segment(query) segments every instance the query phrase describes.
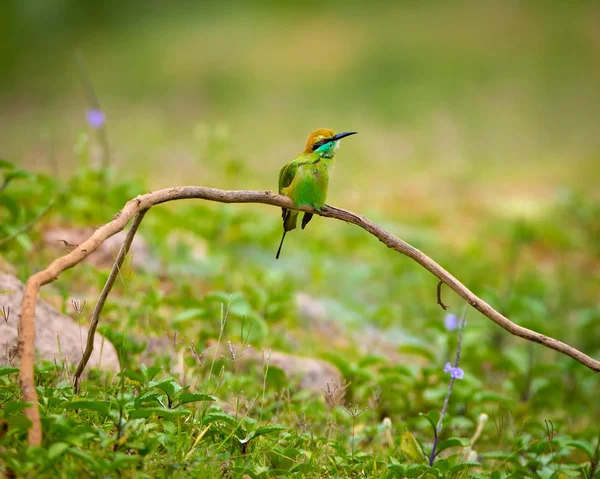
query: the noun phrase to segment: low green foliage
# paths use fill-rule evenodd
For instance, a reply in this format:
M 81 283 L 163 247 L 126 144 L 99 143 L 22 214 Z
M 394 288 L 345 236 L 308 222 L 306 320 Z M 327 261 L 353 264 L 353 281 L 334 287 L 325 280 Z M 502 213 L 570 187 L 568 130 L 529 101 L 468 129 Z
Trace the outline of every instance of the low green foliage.
M 101 319 L 101 330 L 117 345 L 124 370 L 115 376 L 92 372 L 79 395 L 72 393 L 70 364 L 39 363 L 37 384 L 44 431 L 43 447 L 30 449 L 26 444 L 27 429 L 15 366 L 0 367 L 0 447 L 3 472 L 19 476 L 102 477 L 331 477 L 498 478 L 521 477 L 567 478 L 599 476 L 597 378 L 580 364 L 512 337 L 469 310 L 463 339 L 461 364 L 466 376 L 455 382 L 432 467 L 429 463 L 434 433 L 450 378 L 442 369 L 453 358 L 457 335 L 444 327 L 444 314 L 435 303 L 435 280 L 400 257 L 386 258 L 387 252 L 364 236 L 362 248 L 331 250 L 320 245 L 329 228 L 334 229 L 342 246 L 354 230 L 324 222 L 305 234 L 303 252 L 294 241 L 280 264 L 272 259 L 279 228 L 277 218 L 231 206 L 184 203 L 152 209 L 139 232 L 151 241 L 152 254 L 164 263 L 166 274 L 159 279 L 153 269 L 124 269 Z M 594 212 L 599 205 L 574 194 L 560 197 L 539 222 L 519 222 L 506 232 L 493 217 L 486 226 L 505 247 L 505 259 L 491 251 L 470 262 L 476 244 L 459 253 L 442 249 L 440 260 L 519 323 L 564 339 L 594 355 L 599 345 L 592 334 L 600 314 L 591 299 L 594 288 L 577 286 L 577 270 L 559 262 L 542 276 L 535 261 L 521 260 L 519 274 L 507 279 L 516 255 L 531 255 L 542 249 L 567 258 L 575 247 L 587 252 L 596 249 Z M 6 188 L 7 198 L 33 198 L 7 217 L 5 234 L 35 214 L 35 206 L 59 197 L 57 205 L 42 221 L 105 222 L 141 185 L 115 183 L 83 168 L 73 181 L 59 187 L 25 173 Z M 338 368 L 347 384 L 330 384 L 320 393 L 309 393 L 269 361 L 269 348 L 325 359 Z M 12 246 L 1 248 L 23 276 L 49 259 L 43 251 L 31 253 L 40 236 L 36 225 Z M 83 265 L 63 275 L 51 288 L 67 303 L 72 280 L 93 299 L 106 274 Z M 294 296 L 301 290 L 318 296 L 330 319 L 311 319 L 296 312 Z M 175 335 L 171 345 L 144 364 L 139 362 L 149 335 Z M 245 362 L 248 347 L 264 352 L 262 360 Z M 444 299 L 456 309 L 462 304 L 443 289 Z M 337 339 L 323 332 L 321 322 L 337 329 Z M 369 347 L 364 330 L 376 336 L 379 346 Z M 99 194 L 113 199 L 97 209 Z M 177 358 L 183 358 L 183 369 L 175 379 Z M 560 231 L 555 229 L 555 218 L 565 218 Z M 424 250 L 434 245 L 422 240 Z

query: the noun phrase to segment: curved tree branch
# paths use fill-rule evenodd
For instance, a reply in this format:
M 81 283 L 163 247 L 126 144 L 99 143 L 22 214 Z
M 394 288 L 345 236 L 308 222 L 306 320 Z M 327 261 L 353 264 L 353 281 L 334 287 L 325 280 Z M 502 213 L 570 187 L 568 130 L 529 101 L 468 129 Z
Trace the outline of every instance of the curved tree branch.
M 129 229 L 126 237 L 120 249 L 109 276 L 101 293 L 93 312 L 88 332 L 86 346 L 85 350 L 75 372 L 73 380 L 75 394 L 79 392 L 81 376 L 90 358 L 94 348 L 94 340 L 99 318 L 107 298 L 117 278 L 124 260 L 129 250 L 135 235 L 145 215 L 148 210 L 141 210 L 136 215 Z
M 28 279 L 22 301 L 21 320 L 19 324 L 19 351 L 21 360 L 20 383 L 24 400 L 33 404 L 24 411 L 33 424 L 29 432 L 29 444 L 33 446 L 40 445 L 42 436 L 37 394 L 35 390 L 34 375 L 35 307 L 40 287 L 56 279 L 60 273 L 76 265 L 90 254 L 109 237 L 122 230 L 135 215 L 156 205 L 170 201 L 184 199 L 201 199 L 225 203 L 259 203 L 319 214 L 325 217 L 333 218 L 357 225 L 376 237 L 387 246 L 411 258 L 433 274 L 481 313 L 512 334 L 555 350 L 572 358 L 596 372 L 600 372 L 600 362 L 590 357 L 567 344 L 515 324 L 473 293 L 443 268 L 424 253 L 386 231 L 368 219 L 352 212 L 326 205 L 320 213 L 309 207 L 295 208 L 289 198 L 267 191 L 258 191 L 246 190 L 230 191 L 194 186 L 182 186 L 169 188 L 141 195 L 129 201 L 113 220 L 97 229 L 92 236 L 67 254 L 55 260 L 45 269 L 33 275 Z

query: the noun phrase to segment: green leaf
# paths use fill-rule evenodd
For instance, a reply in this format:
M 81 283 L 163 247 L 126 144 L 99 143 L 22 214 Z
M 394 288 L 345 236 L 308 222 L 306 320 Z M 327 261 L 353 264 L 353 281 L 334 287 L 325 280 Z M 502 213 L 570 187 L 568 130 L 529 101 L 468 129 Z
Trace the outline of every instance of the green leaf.
M 0 205 L 6 208 L 10 212 L 11 216 L 11 222 L 16 223 L 20 216 L 22 209 L 22 205 L 18 203 L 15 199 L 9 196 L 3 195 L 0 198 Z
M 189 415 L 193 413 L 189 410 L 181 409 L 176 410 L 167 408 L 159 407 L 151 407 L 149 408 L 143 408 L 137 409 L 131 412 L 129 417 L 132 419 L 139 418 L 147 418 L 153 415 L 169 419 L 173 419 L 180 416 Z
M 477 462 L 471 462 L 466 462 L 457 464 L 453 466 L 450 470 L 451 473 L 454 474 L 461 471 L 472 468 L 473 467 L 481 467 L 481 463 Z
M 351 376 L 353 372 L 353 367 L 346 357 L 340 354 L 337 354 L 333 352 L 329 352 L 324 354 L 323 353 L 323 358 L 337 367 L 345 378 L 347 378 Z
M 78 409 L 94 411 L 105 415 L 109 415 L 111 403 L 104 401 L 96 401 L 78 400 L 74 400 L 62 405 L 66 409 Z
M 70 448 L 70 453 L 74 456 L 78 457 L 82 459 L 91 465 L 95 468 L 97 468 L 98 464 L 94 458 L 89 454 L 80 450 L 73 448 L 71 450 Z
M 388 360 L 387 356 L 371 354 L 363 357 L 359 360 L 358 365 L 359 367 L 363 368 L 378 364 L 387 364 Z
M 153 388 L 157 388 L 163 391 L 168 395 L 171 400 L 184 388 L 178 384 L 174 378 L 166 378 L 159 382 L 150 381 L 149 387 Z
M 136 465 L 140 460 L 140 456 L 132 455 L 118 452 L 111 456 L 110 465 L 110 470 L 115 470 L 122 469 L 129 466 L 130 467 Z
M 480 403 L 483 402 L 496 402 L 494 403 L 501 402 L 508 403 L 512 400 L 509 396 L 494 391 L 480 391 L 475 393 L 472 398 L 474 402 Z
M 19 369 L 14 367 L 8 366 L 0 366 L 0 376 L 2 376 L 19 372 Z
M 178 405 L 181 405 L 193 402 L 205 401 L 209 401 L 213 402 L 217 400 L 217 398 L 211 395 L 200 393 L 182 392 L 178 397 Z
M 401 435 L 400 448 L 401 452 L 405 455 L 408 461 L 412 463 L 422 464 L 426 463 L 427 459 L 425 454 L 421 447 L 414 437 L 410 431 L 406 431 Z
M 207 414 L 202 421 L 203 425 L 206 425 L 215 422 L 220 422 L 228 424 L 234 427 L 238 426 L 238 421 L 231 416 L 225 413 L 219 412 Z
M 586 441 L 582 440 L 573 440 L 566 443 L 567 446 L 575 448 L 585 452 L 589 460 L 591 460 L 595 453 L 595 447 L 590 443 Z
M 26 234 L 20 234 L 15 237 L 15 239 L 21 246 L 25 251 L 30 251 L 33 247 L 33 245 L 28 235 Z
M 435 470 L 436 470 L 442 473 L 445 478 L 445 473 L 449 472 L 451 466 L 450 462 L 448 458 L 442 458 L 438 460 L 437 459 L 434 465 Z
M 261 426 L 257 428 L 254 432 L 254 437 L 256 437 L 264 435 L 282 431 L 287 429 L 286 427 L 282 425 L 275 424 L 273 425 Z
M 162 393 L 155 391 L 145 391 L 145 392 L 137 396 L 135 400 L 134 406 L 136 409 L 142 406 L 144 403 L 155 402 L 159 403 L 158 398 L 160 396 L 162 396 Z
M 69 444 L 62 442 L 58 442 L 53 444 L 48 448 L 48 458 L 51 460 L 56 458 L 62 455 L 65 451 L 69 449 Z
M 8 402 L 3 405 L 3 410 L 5 414 L 9 414 L 13 412 L 20 411 L 30 406 L 32 403 L 27 402 L 23 401 L 10 401 L 12 402 Z
M 240 443 L 244 444 L 257 437 L 270 434 L 277 432 L 277 433 L 287 429 L 285 426 L 279 425 L 270 425 L 266 426 L 262 426 L 258 428 L 254 431 L 249 434 L 246 438 L 240 440 Z
M 306 463 L 299 463 L 290 469 L 290 473 L 294 474 L 296 473 L 300 473 L 303 475 L 298 477 L 310 477 L 308 474 L 312 471 L 314 466 L 312 464 Z
M 441 452 L 446 449 L 454 447 L 467 447 L 470 445 L 470 441 L 465 438 L 461 438 L 453 437 L 440 442 L 439 443 L 436 450 L 436 456 Z
M 270 365 L 267 372 L 266 377 L 266 382 L 269 386 L 275 390 L 280 390 L 287 386 L 288 386 L 288 380 L 284 371 L 280 368 L 276 366 Z
M 32 424 L 30 420 L 23 415 L 15 415 L 6 417 L 6 421 L 10 428 L 18 429 L 24 431 L 30 429 Z
M 206 310 L 198 308 L 189 309 L 175 316 L 171 319 L 171 323 L 176 324 L 190 320 L 198 317 L 204 314 Z
M 400 475 L 400 477 L 404 477 L 406 473 L 406 467 L 403 465 L 397 464 L 393 464 L 388 466 L 388 469 Z
M 0 159 L 0 169 L 10 169 L 14 168 L 14 164 L 6 160 L 2 159 Z
M 147 381 L 150 381 L 154 379 L 158 373 L 162 371 L 163 368 L 160 366 L 156 366 L 146 367 L 143 363 L 141 368 L 144 375 Z
M 14 170 L 6 174 L 4 178 L 4 182 L 7 184 L 11 181 L 15 180 L 16 179 L 28 179 L 33 180 L 35 179 L 35 175 L 29 172 L 22 170 Z
M 425 472 L 429 470 L 433 470 L 426 464 L 411 464 L 406 467 L 405 472 L 405 477 L 410 478 L 429 479 L 434 478 L 437 476 Z
M 410 378 L 415 378 L 415 372 L 411 370 L 411 369 L 404 365 L 395 365 L 391 366 L 388 366 L 380 368 L 381 373 L 387 377 L 385 378 L 391 378 L 396 379 L 400 376 L 406 376 Z
M 131 381 L 136 382 L 140 384 L 144 384 L 144 380 L 145 376 L 143 373 L 145 366 L 143 363 L 141 367 L 142 369 L 142 373 L 128 369 L 123 371 L 118 374 L 118 376 L 123 377 Z
M 439 420 L 439 412 L 437 411 L 431 411 L 427 414 L 423 413 L 419 413 L 420 416 L 424 418 L 430 423 L 432 427 L 434 432 L 437 430 L 437 423 Z
M 414 344 L 408 344 L 406 345 L 402 345 L 398 347 L 398 351 L 401 353 L 419 356 L 423 357 L 432 362 L 435 358 L 435 355 L 430 349 L 425 346 Z

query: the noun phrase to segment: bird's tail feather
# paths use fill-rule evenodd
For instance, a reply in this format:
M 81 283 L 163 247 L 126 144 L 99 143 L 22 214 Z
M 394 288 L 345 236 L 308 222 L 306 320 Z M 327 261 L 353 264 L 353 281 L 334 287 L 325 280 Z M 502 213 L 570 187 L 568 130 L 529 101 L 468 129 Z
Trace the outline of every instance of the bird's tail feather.
M 298 212 L 289 210 L 285 210 L 283 214 L 283 220 L 284 228 L 285 232 L 294 230 L 296 228 L 297 222 Z
M 301 228 L 304 229 L 308 223 L 309 223 L 313 216 L 313 214 L 311 213 L 304 213 L 301 225 Z
M 276 254 L 276 259 L 279 259 L 280 254 L 282 247 L 287 231 L 284 230 L 283 234 L 278 250 Z
M 296 228 L 298 212 L 293 212 L 287 209 L 282 208 L 282 214 L 284 231 L 282 237 L 276 256 L 276 259 L 279 259 L 283 243 L 287 232 L 292 230 Z

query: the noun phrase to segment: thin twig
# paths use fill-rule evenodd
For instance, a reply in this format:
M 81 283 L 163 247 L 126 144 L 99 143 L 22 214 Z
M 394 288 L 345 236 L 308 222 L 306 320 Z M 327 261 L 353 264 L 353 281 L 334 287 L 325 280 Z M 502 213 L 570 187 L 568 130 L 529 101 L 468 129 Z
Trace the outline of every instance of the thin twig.
M 443 303 L 441 293 L 441 289 L 444 281 L 440 280 L 437 285 L 437 304 L 441 306 L 444 310 L 448 310 L 448 306 Z
M 135 217 L 130 227 L 126 237 L 115 260 L 110 274 L 100 295 L 92 315 L 87 337 L 86 348 L 75 372 L 73 381 L 75 394 L 79 393 L 81 376 L 90 358 L 94 348 L 94 340 L 99 318 L 107 298 L 117 278 L 124 259 L 128 252 L 137 231 L 145 215 L 148 210 L 141 210 Z
M 105 240 L 123 229 L 135 215 L 156 205 L 175 200 L 195 198 L 224 203 L 258 203 L 313 213 L 354 224 L 364 229 L 390 248 L 409 257 L 429 271 L 485 316 L 512 334 L 555 350 L 572 358 L 596 372 L 600 372 L 600 362 L 565 343 L 515 324 L 473 293 L 453 276 L 424 253 L 386 231 L 370 220 L 352 212 L 326 205 L 319 213 L 309 207 L 296 208 L 289 198 L 269 191 L 238 190 L 231 191 L 195 186 L 183 186 L 164 189 L 136 197 L 128 202 L 113 220 L 97 229 L 92 236 L 67 254 L 53 261 L 47 268 L 32 275 L 27 281 L 22 301 L 21 318 L 19 325 L 19 351 L 21 359 L 20 384 L 23 394 L 23 400 L 33 405 L 25 409 L 26 416 L 33 423 L 29 432 L 29 445 L 40 446 L 42 435 L 34 377 L 35 307 L 38 294 L 41 287 L 56 279 L 64 271 L 76 265 L 98 248 Z
M 445 397 L 443 405 L 434 433 L 434 440 L 429 460 L 429 465 L 432 466 L 437 455 L 436 452 L 439 438 L 443 428 L 443 420 L 447 411 L 449 400 L 451 396 L 456 379 L 451 373 L 451 377 L 447 393 Z M 461 319 L 461 324 L 459 333 L 457 346 L 453 368 L 458 368 L 460 361 L 463 334 L 466 323 L 466 313 L 467 309 L 465 305 L 465 309 Z

